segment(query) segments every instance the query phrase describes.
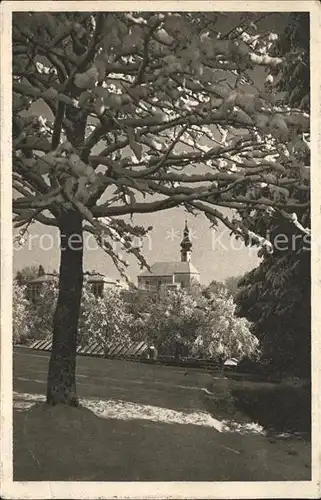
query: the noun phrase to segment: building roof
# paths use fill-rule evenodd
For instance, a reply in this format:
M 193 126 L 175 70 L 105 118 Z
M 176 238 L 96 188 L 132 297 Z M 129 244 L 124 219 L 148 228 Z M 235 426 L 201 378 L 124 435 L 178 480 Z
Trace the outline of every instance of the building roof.
M 148 277 L 157 276 L 161 277 L 168 276 L 172 276 L 175 274 L 200 274 L 191 262 L 185 262 L 177 261 L 175 262 L 158 262 L 154 263 L 151 267 L 151 272 L 146 270 L 139 274 L 138 278 L 143 277 Z
M 50 282 L 54 280 L 60 278 L 57 276 L 59 275 L 46 273 L 46 274 L 39 276 L 29 281 L 30 284 L 35 284 L 39 283 L 40 284 L 46 282 Z
M 110 283 L 120 285 L 119 281 L 97 272 L 98 273 L 92 273 L 84 272 L 84 277 L 87 283 L 92 283 L 99 282 Z M 47 273 L 43 275 L 29 281 L 30 284 L 40 284 L 46 282 L 50 282 L 60 277 L 56 274 L 53 274 Z
M 86 277 L 86 281 L 89 283 L 93 283 L 100 282 L 108 283 L 119 284 L 119 282 L 115 279 L 109 277 L 105 275 L 104 275 L 96 274 L 98 275 L 93 275 Z

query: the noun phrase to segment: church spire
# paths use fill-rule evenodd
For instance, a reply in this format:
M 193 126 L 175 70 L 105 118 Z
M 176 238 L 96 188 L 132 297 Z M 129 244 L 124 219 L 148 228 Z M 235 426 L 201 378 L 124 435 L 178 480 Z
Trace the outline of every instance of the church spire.
M 191 250 L 192 244 L 189 237 L 189 230 L 187 225 L 187 221 L 185 219 L 185 226 L 183 234 L 183 238 L 180 245 L 181 247 L 181 261 L 184 262 L 190 262 L 191 258 Z

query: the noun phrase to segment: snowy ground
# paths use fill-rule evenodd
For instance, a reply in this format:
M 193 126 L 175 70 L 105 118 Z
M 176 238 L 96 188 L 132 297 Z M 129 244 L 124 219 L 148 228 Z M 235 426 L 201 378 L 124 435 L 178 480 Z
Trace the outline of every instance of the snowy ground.
M 81 406 L 90 410 L 98 417 L 106 419 L 129 420 L 145 420 L 169 424 L 186 424 L 200 426 L 210 427 L 221 433 L 226 432 L 236 432 L 265 435 L 263 428 L 259 425 L 255 423 L 244 423 L 228 420 L 221 420 L 216 419 L 206 411 L 192 411 L 188 412 L 180 411 L 149 405 L 144 405 L 126 401 L 102 400 L 81 398 L 80 401 Z M 40 394 L 27 394 L 15 392 L 13 393 L 14 409 L 18 411 L 26 411 L 40 402 L 45 402 L 45 396 Z
M 181 369 L 125 362 L 85 358 L 78 358 L 77 380 L 81 409 L 60 406 L 52 408 L 44 404 L 48 355 L 20 350 L 14 356 L 14 480 L 29 480 L 160 481 L 223 481 L 310 480 L 310 445 L 302 440 L 269 439 L 261 428 L 236 412 L 231 404 L 222 404 L 228 399 L 226 380 L 219 377 L 215 380 L 210 374 L 193 370 L 187 372 Z M 208 399 L 212 404 L 209 413 Z

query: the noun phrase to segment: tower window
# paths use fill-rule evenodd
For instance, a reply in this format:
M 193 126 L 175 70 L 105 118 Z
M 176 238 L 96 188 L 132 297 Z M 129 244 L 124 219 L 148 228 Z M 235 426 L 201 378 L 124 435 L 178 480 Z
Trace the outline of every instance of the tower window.
M 104 285 L 102 282 L 92 283 L 92 292 L 95 296 L 96 297 L 102 297 L 103 293 Z

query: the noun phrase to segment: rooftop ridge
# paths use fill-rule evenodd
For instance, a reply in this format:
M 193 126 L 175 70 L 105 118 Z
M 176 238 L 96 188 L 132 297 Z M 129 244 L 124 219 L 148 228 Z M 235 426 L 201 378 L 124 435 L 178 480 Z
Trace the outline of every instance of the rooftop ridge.
M 200 273 L 190 261 L 158 261 L 150 266 L 151 271 L 145 270 L 138 275 L 138 278 L 142 277 L 155 276 L 171 276 L 175 274 L 195 274 L 199 275 Z

